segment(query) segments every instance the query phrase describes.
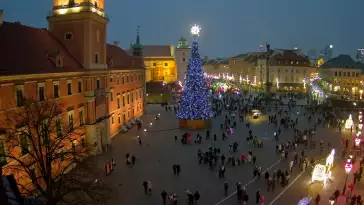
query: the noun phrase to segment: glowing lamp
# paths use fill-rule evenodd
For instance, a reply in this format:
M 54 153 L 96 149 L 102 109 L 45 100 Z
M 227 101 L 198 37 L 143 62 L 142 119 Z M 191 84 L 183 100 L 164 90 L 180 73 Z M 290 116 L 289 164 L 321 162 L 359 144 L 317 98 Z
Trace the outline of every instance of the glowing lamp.
M 153 123 L 151 121 L 150 123 L 151 127 Z
M 348 175 L 351 171 L 352 167 L 352 163 L 349 162 L 345 164 L 345 170 Z
M 148 129 L 144 129 L 144 132 L 148 131 L 146 130 Z
M 361 131 L 363 127 L 363 124 L 361 122 L 358 126 L 358 127 Z
M 361 140 L 358 136 L 355 140 L 355 145 L 358 146 L 360 145 Z
M 158 113 L 158 117 L 159 116 L 162 114 Z

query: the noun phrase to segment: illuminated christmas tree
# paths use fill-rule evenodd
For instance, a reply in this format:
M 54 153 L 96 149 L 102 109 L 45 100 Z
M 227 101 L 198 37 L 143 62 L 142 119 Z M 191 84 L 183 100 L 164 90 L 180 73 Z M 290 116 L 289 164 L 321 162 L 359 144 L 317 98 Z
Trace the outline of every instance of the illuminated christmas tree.
M 197 37 L 201 29 L 196 25 L 192 27 L 191 32 L 193 35 L 193 39 L 191 53 L 187 70 L 185 76 L 184 82 L 184 86 L 182 92 L 181 99 L 179 105 L 179 110 L 177 114 L 177 119 L 188 120 L 204 120 L 209 119 L 213 116 L 213 112 L 211 106 L 211 97 L 207 83 L 205 79 L 202 64 L 202 60 L 200 57 L 198 46 Z

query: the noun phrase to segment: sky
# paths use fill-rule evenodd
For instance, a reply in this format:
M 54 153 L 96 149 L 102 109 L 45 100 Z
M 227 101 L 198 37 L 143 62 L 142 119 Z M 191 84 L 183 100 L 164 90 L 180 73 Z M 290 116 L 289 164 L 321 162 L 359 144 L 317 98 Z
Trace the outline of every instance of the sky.
M 131 41 L 135 39 L 137 26 L 141 26 L 141 43 L 147 45 L 167 45 L 169 40 L 175 46 L 182 35 L 191 42 L 190 27 L 196 23 L 202 28 L 199 39 L 201 56 L 218 57 L 218 56 L 227 57 L 247 52 L 259 50 L 259 45 L 268 42 L 272 48 L 292 49 L 295 45 L 306 51 L 310 49 L 322 50 L 325 45 L 330 44 L 334 45 L 334 54 L 348 54 L 354 56 L 358 48 L 364 48 L 364 27 L 363 18 L 364 0 L 177 0 L 105 0 L 106 11 L 110 18 L 108 26 L 107 40 L 111 43 L 116 40 L 120 41 L 121 47 L 128 48 Z M 18 21 L 25 25 L 43 28 L 47 27 L 46 17 L 52 9 L 53 0 L 0 0 L 0 9 L 4 9 L 4 20 L 11 22 Z

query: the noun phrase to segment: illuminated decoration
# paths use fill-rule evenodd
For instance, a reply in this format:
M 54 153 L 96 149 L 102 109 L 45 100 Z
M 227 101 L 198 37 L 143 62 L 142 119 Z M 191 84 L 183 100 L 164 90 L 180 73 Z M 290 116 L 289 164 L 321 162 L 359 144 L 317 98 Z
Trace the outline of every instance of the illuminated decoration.
M 193 36 L 199 36 L 199 35 L 201 28 L 197 25 L 196 24 L 191 28 L 191 32 Z
M 362 140 L 358 137 L 356 137 L 355 140 L 355 145 L 358 146 L 360 145 L 361 141 Z
M 233 73 L 231 79 L 231 80 L 235 80 L 234 75 Z
M 247 84 L 249 84 L 250 80 L 249 81 L 249 76 L 247 74 L 246 79 Z
M 240 74 L 239 81 L 241 85 L 242 82 L 242 76 Z
M 203 72 L 202 60 L 200 56 L 198 47 L 197 36 L 201 29 L 195 25 L 191 30 L 191 32 L 193 35 L 193 39 L 190 59 L 185 76 L 185 80 L 178 111 L 177 116 L 178 119 L 191 120 L 203 120 L 210 119 L 213 115 L 211 103 L 209 87 L 204 77 Z
M 324 59 L 322 58 L 321 58 L 317 60 L 317 67 L 321 67 L 324 63 Z
M 335 152 L 335 149 L 334 148 L 326 159 L 326 165 L 330 170 L 333 166 Z
M 279 78 L 277 76 L 276 81 L 277 89 L 279 89 Z
M 332 50 L 333 46 L 333 45 L 329 45 L 329 46 Z
M 223 72 L 223 79 L 225 79 L 225 74 Z
M 353 127 L 354 123 L 353 122 L 352 115 L 350 114 L 348 119 L 346 120 L 345 125 L 345 129 L 351 129 Z
M 312 183 L 316 181 L 319 181 L 324 183 L 322 184 L 326 184 L 327 179 L 331 176 L 331 171 L 329 171 L 328 167 L 324 165 L 320 164 L 317 164 L 314 168 L 313 172 L 312 173 L 312 177 L 311 181 Z
M 304 89 L 306 89 L 306 78 L 304 78 L 303 81 Z
M 180 82 L 182 81 L 179 81 L 179 85 L 182 87 L 183 87 L 182 83 Z
M 358 125 L 359 130 L 362 130 L 363 126 L 362 122 L 361 124 L 360 122 Z
M 360 99 L 362 99 L 363 90 L 359 90 L 360 95 Z
M 345 170 L 348 175 L 351 171 L 352 167 L 351 159 L 348 159 L 346 164 L 345 165 Z
M 256 77 L 255 75 L 254 77 L 254 84 L 256 85 L 257 84 Z

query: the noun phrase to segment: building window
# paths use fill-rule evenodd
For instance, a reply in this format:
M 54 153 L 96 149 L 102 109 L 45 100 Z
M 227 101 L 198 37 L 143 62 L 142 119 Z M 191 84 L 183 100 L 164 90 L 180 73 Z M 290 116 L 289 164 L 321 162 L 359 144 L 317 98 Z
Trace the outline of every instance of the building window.
M 133 104 L 134 100 L 134 96 L 132 91 L 131 93 L 131 101 Z
M 113 82 L 113 77 L 111 75 L 110 80 L 110 82 Z
M 113 93 L 114 92 L 110 92 L 110 101 L 113 101 L 114 100 Z
M 184 58 L 182 58 L 182 62 L 185 62 L 187 60 Z
M 337 76 L 337 71 L 335 71 L 335 76 Z
M 17 106 L 22 106 L 24 102 L 24 86 L 22 85 L 17 85 L 16 87 L 15 85 L 16 95 L 16 102 Z
M 168 63 L 164 63 L 164 66 L 168 66 Z
M 112 124 L 114 124 L 114 116 L 111 117 Z
M 123 123 L 125 123 L 126 119 L 126 115 L 124 111 L 123 116 Z
M 44 84 L 38 84 L 38 91 L 39 99 L 40 101 L 44 101 L 45 99 L 45 95 Z
M 352 72 L 352 77 L 355 77 L 355 72 Z
M 121 76 L 121 81 L 122 79 L 121 84 L 122 84 L 126 83 L 124 81 L 124 76 Z
M 19 139 L 20 141 L 21 155 L 25 155 L 25 154 L 29 153 L 29 144 L 27 138 L 25 134 L 21 134 L 23 135 L 20 135 L 20 139 Z
M 346 77 L 346 72 L 343 72 L 343 76 Z
M 71 82 L 67 82 L 67 93 L 68 95 L 72 95 L 72 83 Z
M 78 93 L 82 93 L 82 82 L 80 79 L 78 82 Z
M 79 122 L 80 126 L 83 126 L 84 124 L 84 115 L 83 110 L 80 110 L 79 113 Z
M 53 86 L 54 98 L 59 98 L 59 86 L 58 82 L 54 82 Z
M 349 73 L 348 71 L 347 76 L 350 77 L 350 72 Z
M 66 39 L 64 40 L 72 40 L 73 36 L 72 33 L 66 33 L 64 38 Z
M 121 122 L 121 118 L 119 113 L 118 115 L 118 122 L 120 125 Z
M 128 92 L 127 97 L 127 104 L 130 104 L 130 94 Z
M 131 115 L 130 111 L 130 107 L 128 110 L 128 120 L 130 117 L 130 113 Z
M 125 106 L 125 94 L 123 94 L 122 99 L 122 105 Z
M 339 76 L 341 76 L 341 71 L 339 71 Z
M 95 53 L 95 63 L 98 64 L 99 62 L 99 54 L 97 53 Z
M 118 93 L 117 96 L 117 106 L 119 110 L 120 107 L 120 93 Z
M 119 76 L 117 76 L 117 85 L 119 85 L 120 81 Z
M 69 111 L 71 112 L 68 112 L 68 119 L 69 129 L 72 130 L 74 129 L 74 116 L 73 111 Z
M 96 81 L 96 89 L 100 89 L 100 80 L 98 78 Z
M 156 66 L 156 63 L 153 63 L 153 66 Z
M 129 76 L 126 76 L 126 83 L 129 83 Z

